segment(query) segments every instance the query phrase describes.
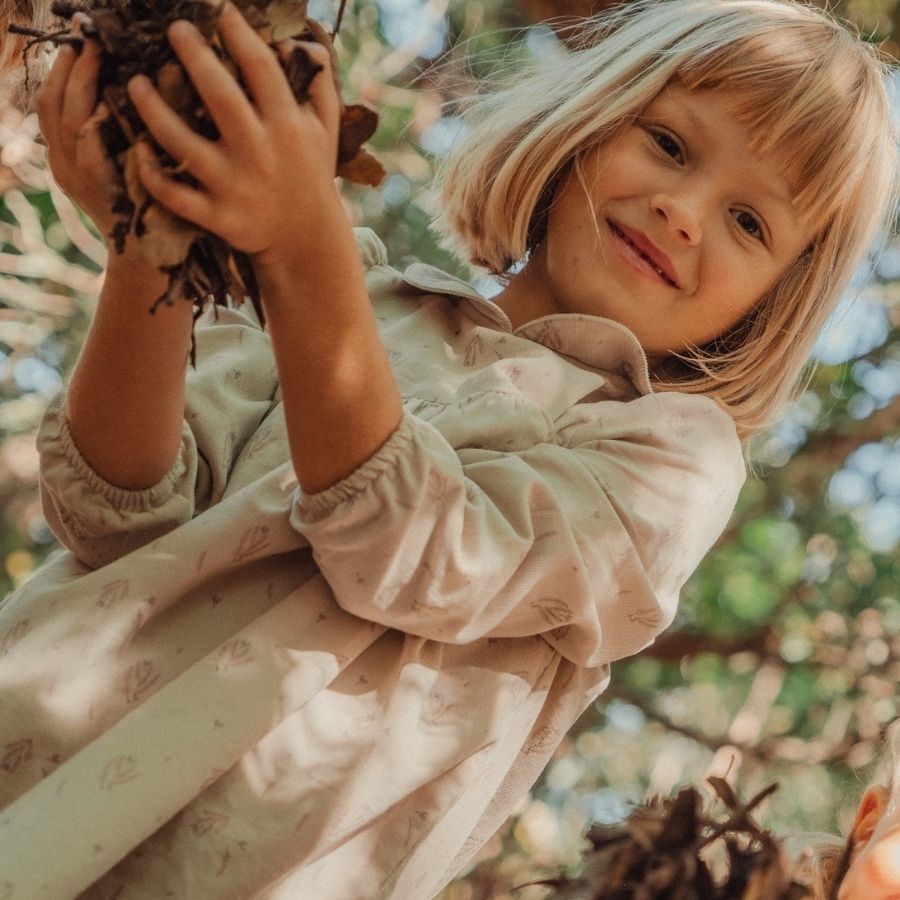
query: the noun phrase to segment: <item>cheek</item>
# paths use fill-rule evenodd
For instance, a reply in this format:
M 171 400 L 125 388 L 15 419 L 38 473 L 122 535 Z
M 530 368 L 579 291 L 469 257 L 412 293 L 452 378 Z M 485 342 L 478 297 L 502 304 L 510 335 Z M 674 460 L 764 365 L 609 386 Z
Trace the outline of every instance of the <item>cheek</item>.
M 880 836 L 876 836 L 875 840 L 852 865 L 840 892 L 840 900 L 894 900 L 898 895 L 897 889 L 900 884 L 900 826 Z

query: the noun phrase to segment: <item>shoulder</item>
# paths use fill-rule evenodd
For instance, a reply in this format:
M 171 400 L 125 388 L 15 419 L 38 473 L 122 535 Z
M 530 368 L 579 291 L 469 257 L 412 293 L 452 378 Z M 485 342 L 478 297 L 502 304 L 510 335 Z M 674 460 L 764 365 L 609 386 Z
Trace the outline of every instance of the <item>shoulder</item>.
M 734 499 L 747 476 L 743 450 L 733 419 L 709 397 L 675 392 L 648 393 L 630 401 L 603 401 L 575 406 L 558 424 L 561 438 L 568 447 L 600 450 L 605 457 L 613 457 L 640 479 L 653 479 L 656 474 L 668 473 L 681 481 L 683 487 L 695 481 L 713 482 Z

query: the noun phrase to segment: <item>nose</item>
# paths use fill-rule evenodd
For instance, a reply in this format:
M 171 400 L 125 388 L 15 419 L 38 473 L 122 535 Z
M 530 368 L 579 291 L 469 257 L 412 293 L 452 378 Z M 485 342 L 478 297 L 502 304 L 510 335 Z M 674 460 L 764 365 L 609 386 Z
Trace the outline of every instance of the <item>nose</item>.
M 664 220 L 668 229 L 680 239 L 690 245 L 698 244 L 702 235 L 702 203 L 699 198 L 692 197 L 684 193 L 676 193 L 671 191 L 657 193 L 651 199 L 651 207 L 654 214 Z

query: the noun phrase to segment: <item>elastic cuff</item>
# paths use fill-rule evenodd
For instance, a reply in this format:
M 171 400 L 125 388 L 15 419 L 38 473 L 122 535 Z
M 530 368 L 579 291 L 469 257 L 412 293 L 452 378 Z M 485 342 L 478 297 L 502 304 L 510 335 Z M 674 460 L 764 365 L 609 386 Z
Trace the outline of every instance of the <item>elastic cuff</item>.
M 297 513 L 308 524 L 329 515 L 337 506 L 346 501 L 351 501 L 383 474 L 393 469 L 414 439 L 415 429 L 411 415 L 405 412 L 396 429 L 375 454 L 340 481 L 322 491 L 312 494 L 306 494 L 298 487 L 292 511 L 292 519 Z
M 171 469 L 156 484 L 144 489 L 130 490 L 112 484 L 99 475 L 86 461 L 77 447 L 72 436 L 65 411 L 66 392 L 62 392 L 49 403 L 39 435 L 39 440 L 43 444 L 55 437 L 65 460 L 77 477 L 87 485 L 91 491 L 101 496 L 115 509 L 122 512 L 150 510 L 158 506 L 174 493 L 174 487 L 187 471 L 185 456 L 187 442 L 183 440 L 177 457 Z M 187 424 L 183 423 L 183 438 L 189 430 Z M 57 434 L 53 434 L 54 423 Z

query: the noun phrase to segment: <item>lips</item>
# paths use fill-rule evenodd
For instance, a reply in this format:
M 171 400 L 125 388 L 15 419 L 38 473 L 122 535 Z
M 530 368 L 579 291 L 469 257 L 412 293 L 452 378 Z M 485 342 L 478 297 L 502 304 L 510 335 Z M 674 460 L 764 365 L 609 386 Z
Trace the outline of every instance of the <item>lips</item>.
M 624 240 L 645 260 L 673 287 L 680 288 L 675 269 L 667 255 L 647 238 L 642 232 L 632 229 L 611 220 L 607 220 L 610 227 L 618 236 Z

